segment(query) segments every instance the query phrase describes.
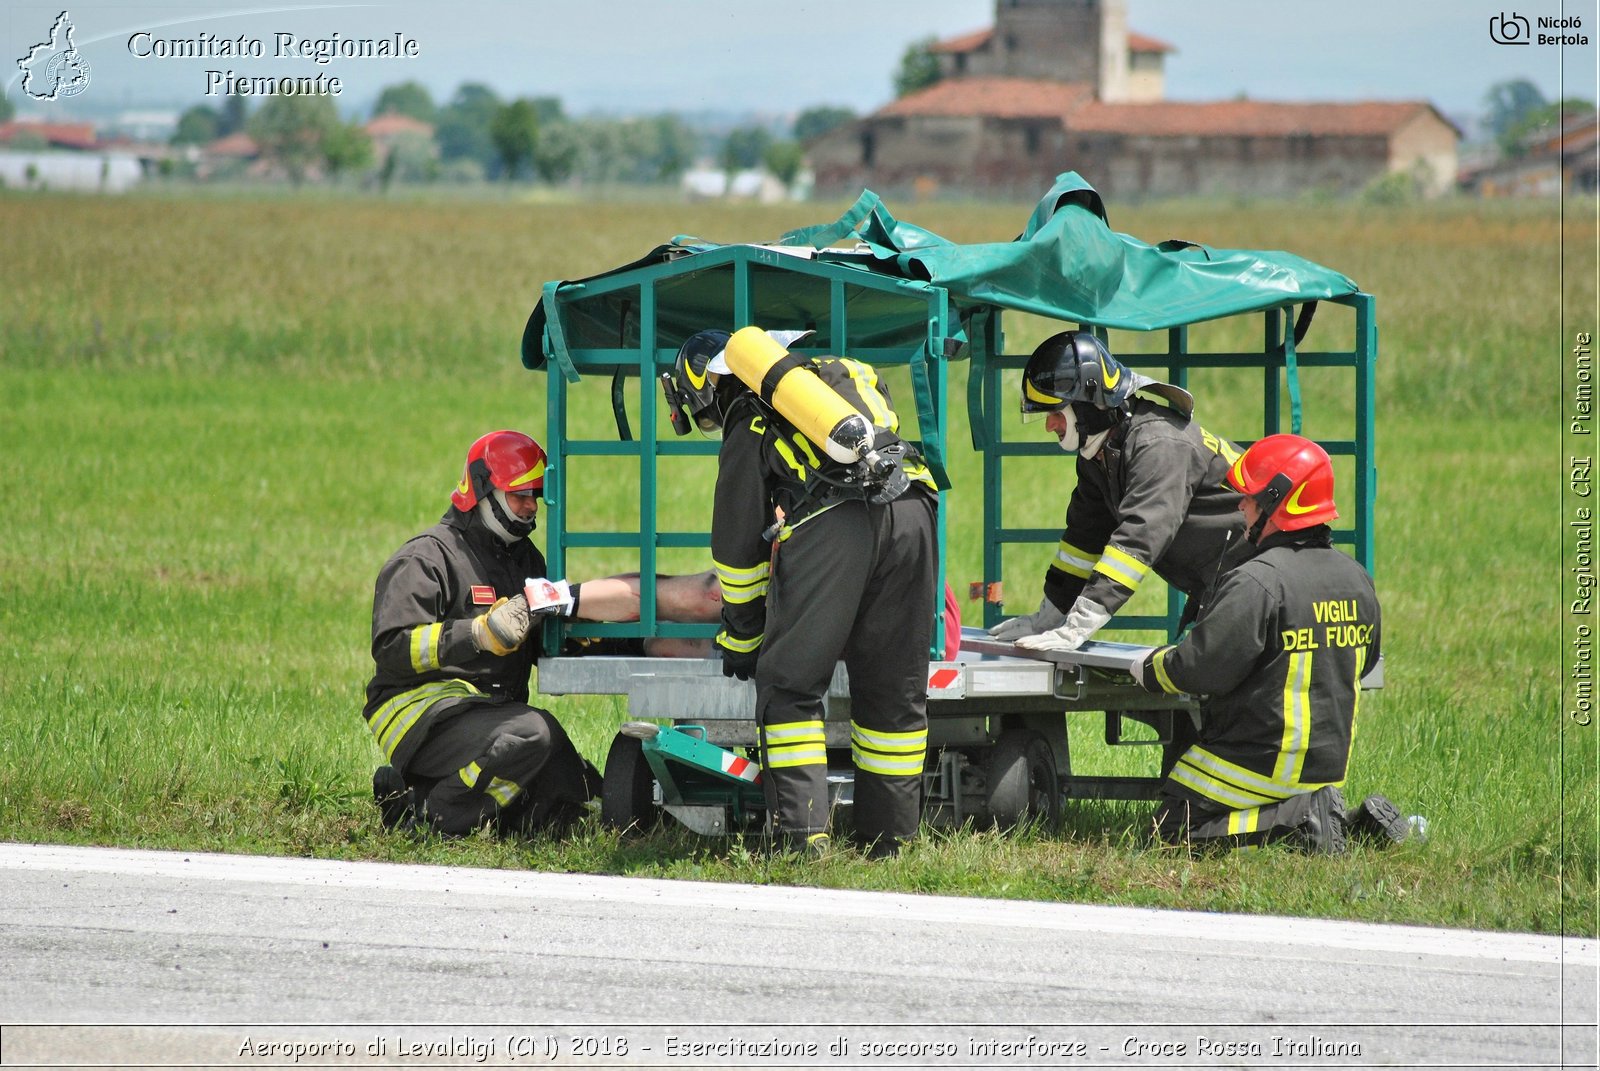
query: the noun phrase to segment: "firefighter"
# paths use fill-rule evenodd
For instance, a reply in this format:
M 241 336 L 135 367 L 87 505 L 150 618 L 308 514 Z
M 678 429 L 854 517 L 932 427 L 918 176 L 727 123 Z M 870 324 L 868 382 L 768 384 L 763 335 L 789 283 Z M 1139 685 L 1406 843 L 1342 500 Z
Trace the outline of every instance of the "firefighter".
M 1340 787 L 1345 779 L 1363 676 L 1377 664 L 1381 648 L 1380 608 L 1370 577 L 1360 564 L 1333 546 L 1329 522 L 1337 518 L 1332 465 L 1322 447 L 1297 435 L 1277 434 L 1256 442 L 1227 470 L 1255 555 L 1226 574 L 1192 630 L 1178 644 L 1155 649 L 1134 673 L 1141 686 L 1152 693 L 1203 695 L 1199 741 L 1187 749 L 1162 785 L 1155 821 L 1158 837 L 1169 842 L 1252 845 L 1284 840 L 1310 852 L 1336 854 L 1344 850 L 1347 830 L 1385 842 L 1404 840 L 1409 824 L 1388 799 L 1375 795 L 1347 814 Z
M 900 439 L 889 393 L 871 366 L 845 357 L 784 358 L 805 366 L 872 423 L 872 445 L 878 457 L 894 461 L 872 474 L 867 465 L 837 462 L 728 369 L 726 331 L 702 331 L 684 342 L 675 360 L 669 403 L 709 434 L 722 434 L 711 532 L 712 558 L 722 586 L 722 627 L 715 639 L 725 675 L 755 681 L 759 750 L 771 832 L 779 849 L 821 854 L 831 842 L 823 700 L 838 661 L 845 661 L 851 696 L 850 750 L 854 768 L 854 838 L 873 856 L 893 855 L 916 832 L 927 739 L 926 682 L 935 611 L 937 490 L 916 449 Z M 785 345 L 806 334 L 770 333 Z M 678 418 L 673 425 L 686 432 L 690 420 Z
M 1207 590 L 1225 568 L 1247 555 L 1235 492 L 1226 485 L 1226 472 L 1240 454 L 1233 444 L 1203 429 L 1192 417 L 1194 402 L 1186 390 L 1137 374 L 1117 361 L 1098 338 L 1082 330 L 1054 334 L 1035 349 L 1025 368 L 1020 386 L 1024 422 L 1045 415 L 1045 425 L 1066 452 L 1077 452 L 1077 482 L 1067 506 L 1065 530 L 1045 577 L 1043 598 L 1036 613 L 1006 620 L 988 630 L 993 637 L 1033 650 L 1076 650 L 1126 603 L 1151 571 L 1188 596 L 1184 622 L 1192 621 Z
M 537 657 L 537 643 L 528 641 L 534 620 L 523 592 L 526 579 L 545 577 L 546 561 L 532 541 L 547 459 L 539 444 L 521 431 L 499 430 L 480 437 L 469 447 L 463 475 L 440 522 L 403 545 L 383 566 L 375 584 L 372 631 L 373 673 L 363 717 L 388 762 L 374 774 L 374 794 L 386 827 L 418 828 L 457 837 L 490 822 L 499 833 L 523 833 L 566 827 L 598 791 L 598 778 L 551 712 L 529 704 L 529 675 Z M 616 577 L 574 585 L 563 614 L 593 620 L 630 620 L 638 617 L 638 577 Z M 663 611 L 705 620 L 717 616 L 705 591 L 707 577 L 682 577 L 658 586 Z

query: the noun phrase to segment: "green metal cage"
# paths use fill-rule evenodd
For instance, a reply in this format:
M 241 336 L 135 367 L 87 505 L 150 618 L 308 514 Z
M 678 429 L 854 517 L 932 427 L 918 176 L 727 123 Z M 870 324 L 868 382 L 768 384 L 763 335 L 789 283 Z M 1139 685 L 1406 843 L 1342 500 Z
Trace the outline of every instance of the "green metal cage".
M 607 547 L 636 553 L 641 575 L 654 575 L 662 549 L 710 547 L 707 530 L 661 530 L 657 498 L 665 468 L 676 458 L 713 456 L 716 442 L 666 435 L 655 384 L 687 336 L 708 327 L 806 328 L 816 332 L 798 352 L 845 355 L 909 372 L 919 447 L 942 485 L 948 487 L 950 363 L 969 360 L 966 403 L 972 446 L 982 458 L 984 589 L 1002 576 L 1007 547 L 1056 543 L 1061 528 L 1006 527 L 1002 519 L 1007 460 L 1057 452 L 1053 444 L 1006 441 L 1001 421 L 1016 408 L 1004 382 L 1028 357 L 1006 353 L 1002 317 L 1008 309 L 1043 314 L 1082 329 L 1138 330 L 1166 341 L 1160 352 L 1118 353 L 1119 359 L 1186 388 L 1191 371 L 1204 368 L 1258 369 L 1261 376 L 1261 435 L 1302 428 L 1301 375 L 1305 369 L 1346 368 L 1355 371 L 1354 426 L 1350 439 L 1318 439 L 1330 455 L 1354 460 L 1354 489 L 1341 495 L 1346 521 L 1334 534 L 1371 571 L 1374 563 L 1376 319 L 1374 299 L 1342 276 L 1286 254 L 1206 250 L 1185 242 L 1149 247 L 1121 235 L 1111 236 L 1126 249 L 1118 287 L 1083 287 L 1072 244 L 1089 249 L 1097 263 L 1108 259 L 1103 209 L 1069 173 L 1046 198 L 1021 239 L 962 248 L 897 222 L 868 193 L 837 224 L 788 234 L 781 243 L 714 245 L 678 238 L 633 263 L 587 279 L 547 283 L 524 331 L 524 366 L 549 371 L 547 396 L 546 555 L 552 576 L 567 575 L 569 550 Z M 638 531 L 580 530 L 573 522 L 569 464 L 589 456 L 631 466 L 638 485 Z M 556 651 L 563 636 L 706 636 L 712 626 L 658 621 L 654 585 L 642 584 L 640 621 L 627 623 L 546 623 L 545 649 Z M 1235 315 L 1261 318 L 1260 347 L 1238 352 L 1196 352 L 1189 345 L 1192 325 Z M 577 437 L 570 420 L 573 399 L 585 380 L 609 381 L 616 438 Z M 1352 337 L 1335 349 L 1303 350 L 1298 347 L 1319 301 L 1353 309 Z M 1181 607 L 1174 591 L 1163 614 L 1118 616 L 1111 628 L 1176 631 Z M 851 233 L 861 240 L 849 247 L 806 244 Z M 998 604 L 985 600 L 984 626 L 1004 617 Z M 637 389 L 637 430 L 626 412 L 629 388 Z M 1037 254 L 1044 240 L 1055 267 L 1040 271 Z M 940 510 L 941 577 L 947 510 Z M 1111 294 L 1097 305 L 1083 294 Z M 705 487 L 706 518 L 710 516 L 711 487 Z M 1052 269 L 1064 282 L 1052 292 Z

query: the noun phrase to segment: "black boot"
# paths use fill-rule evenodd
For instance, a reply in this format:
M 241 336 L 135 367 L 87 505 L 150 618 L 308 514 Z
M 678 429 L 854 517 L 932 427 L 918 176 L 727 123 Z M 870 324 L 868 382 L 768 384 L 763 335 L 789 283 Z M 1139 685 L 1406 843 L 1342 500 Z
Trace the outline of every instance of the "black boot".
M 416 796 L 397 769 L 389 764 L 376 769 L 373 776 L 373 792 L 384 829 L 414 832 L 417 825 L 418 806 Z
M 1345 825 L 1350 835 L 1356 839 L 1382 846 L 1401 843 L 1407 839 L 1411 831 L 1411 824 L 1394 803 L 1383 795 L 1375 794 L 1365 798 L 1360 805 L 1349 810 L 1345 816 Z
M 1306 801 L 1309 809 L 1298 830 L 1301 846 L 1310 854 L 1340 855 L 1346 851 L 1345 802 L 1338 787 L 1327 785 L 1310 794 Z

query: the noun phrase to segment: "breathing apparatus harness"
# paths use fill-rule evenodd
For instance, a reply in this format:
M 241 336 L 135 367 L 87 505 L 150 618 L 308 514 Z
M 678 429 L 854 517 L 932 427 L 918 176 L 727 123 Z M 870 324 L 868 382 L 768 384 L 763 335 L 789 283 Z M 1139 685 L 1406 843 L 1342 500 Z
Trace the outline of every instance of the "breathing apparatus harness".
M 825 471 L 826 466 L 811 469 L 792 511 L 763 531 L 763 538 L 772 542 L 810 517 L 842 501 L 860 500 L 875 504 L 885 504 L 896 499 L 908 489 L 910 480 L 903 468 L 908 445 L 897 434 L 872 425 L 862 417 L 866 433 L 854 446 L 861 459 L 849 464 L 836 461 L 833 472 Z M 771 399 L 779 381 L 793 368 L 803 367 L 817 374 L 819 367 L 816 359 L 791 351 L 772 365 L 764 375 L 759 389 L 752 391 L 756 404 L 769 419 L 790 426 L 773 405 Z

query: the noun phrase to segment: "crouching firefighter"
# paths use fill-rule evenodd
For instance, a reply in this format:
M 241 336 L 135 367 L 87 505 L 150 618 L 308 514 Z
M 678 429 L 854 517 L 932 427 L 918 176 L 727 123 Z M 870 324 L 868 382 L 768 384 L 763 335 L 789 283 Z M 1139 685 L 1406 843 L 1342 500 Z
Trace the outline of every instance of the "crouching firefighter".
M 1332 465 L 1320 445 L 1296 435 L 1278 434 L 1259 440 L 1231 465 L 1226 479 L 1239 494 L 1248 539 L 1259 552 L 1227 573 L 1193 628 L 1177 645 L 1156 648 L 1133 674 L 1147 691 L 1166 694 L 1187 693 L 1203 697 L 1198 741 L 1186 750 L 1162 785 L 1154 823 L 1161 840 L 1239 846 L 1283 840 L 1311 852 L 1333 854 L 1344 851 L 1347 831 L 1386 843 L 1405 839 L 1409 823 L 1385 797 L 1372 796 L 1347 814 L 1340 788 L 1346 777 L 1363 678 L 1377 663 L 1381 648 L 1380 609 L 1372 581 L 1363 567 L 1332 544 L 1329 522 L 1337 518 Z
M 405 543 L 383 566 L 375 583 L 371 648 L 375 666 L 362 715 L 389 764 L 376 771 L 373 790 L 386 824 L 458 837 L 488 823 L 501 833 L 559 832 L 582 814 L 582 805 L 598 793 L 598 779 L 551 712 L 529 705 L 529 675 L 539 652 L 529 636 L 532 621 L 524 591 L 525 580 L 545 576 L 545 559 L 530 540 L 543 487 L 547 455 L 535 440 L 518 431 L 502 430 L 483 435 L 469 449 L 463 475 L 440 522 Z
M 844 660 L 850 679 L 855 838 L 873 855 L 891 855 L 916 832 L 927 740 L 926 683 L 935 612 L 937 488 L 914 446 L 902 440 L 888 391 L 871 365 L 844 357 L 807 358 L 785 348 L 811 332 L 767 332 L 747 327 L 740 332 L 702 331 L 685 341 L 664 384 L 675 429 L 683 435 L 692 423 L 708 434 L 722 433 L 711 535 L 712 560 L 723 589 L 722 627 L 716 638 L 726 675 L 755 680 L 762 772 L 771 831 L 780 849 L 819 852 L 828 847 L 830 827 L 823 701 L 838 661 Z

